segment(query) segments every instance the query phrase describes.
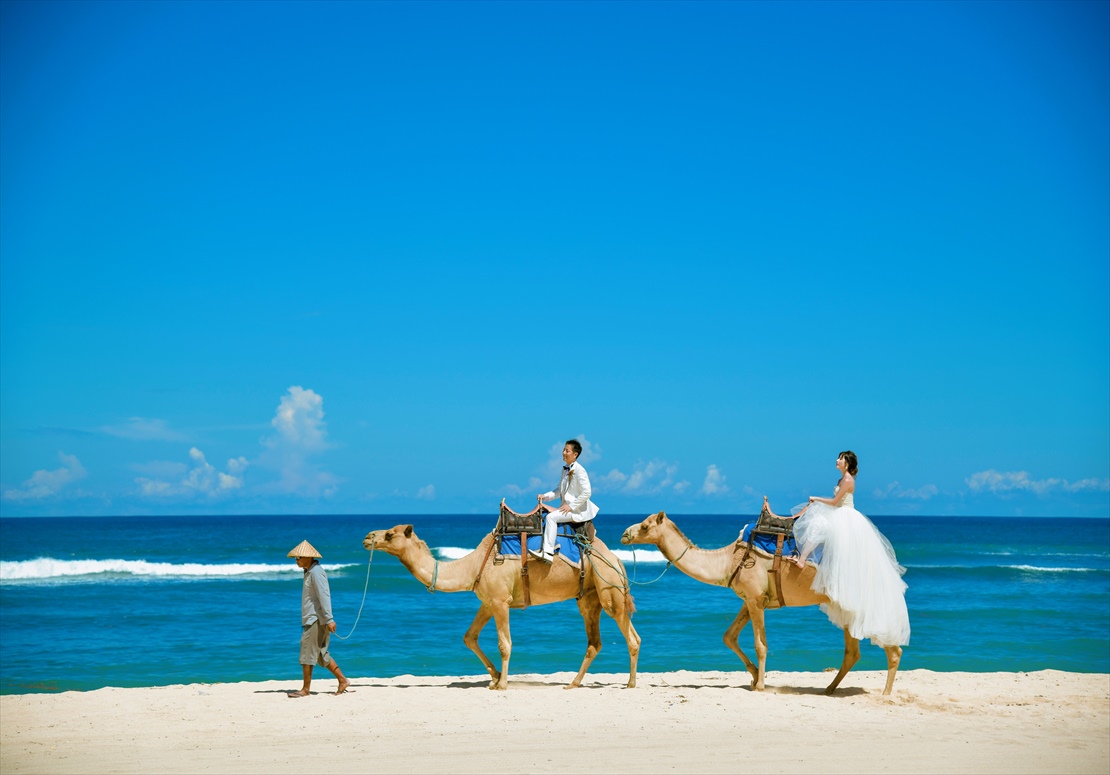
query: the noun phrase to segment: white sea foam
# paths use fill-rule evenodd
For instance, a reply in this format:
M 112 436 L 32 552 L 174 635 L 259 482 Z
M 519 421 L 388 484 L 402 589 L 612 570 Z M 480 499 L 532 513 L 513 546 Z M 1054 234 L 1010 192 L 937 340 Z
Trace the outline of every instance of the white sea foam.
M 639 563 L 666 563 L 667 559 L 661 552 L 656 549 L 613 549 L 613 553 L 626 565 L 634 562 Z
M 459 559 L 473 552 L 473 548 L 468 549 L 459 547 L 438 547 L 433 551 L 439 559 L 448 560 L 454 560 Z
M 285 564 L 239 563 L 218 564 L 149 562 L 142 560 L 107 559 L 103 560 L 62 560 L 45 557 L 32 560 L 0 562 L 0 581 L 47 579 L 67 577 L 95 576 L 101 574 L 159 577 L 230 577 L 255 574 L 292 573 L 303 572 L 291 561 Z M 342 565 L 324 565 L 325 570 L 333 571 L 347 566 Z
M 1101 569 L 1080 567 L 1079 568 L 1071 567 L 1043 567 L 1027 565 L 1007 565 L 1002 567 L 1014 570 L 1018 570 L 1030 572 L 1097 572 Z
M 1067 572 L 1107 572 L 1107 568 L 1081 567 L 1055 567 L 1035 566 L 1026 564 L 1006 565 L 977 565 L 963 564 L 957 565 L 937 564 L 905 563 L 905 567 L 909 569 L 934 570 L 978 571 L 1015 570 L 1038 573 Z

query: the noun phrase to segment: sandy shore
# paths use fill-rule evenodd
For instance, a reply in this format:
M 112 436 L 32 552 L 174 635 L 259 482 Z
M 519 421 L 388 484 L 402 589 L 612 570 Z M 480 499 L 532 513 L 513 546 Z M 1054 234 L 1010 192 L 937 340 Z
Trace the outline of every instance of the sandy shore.
M 336 698 L 334 679 L 314 681 L 312 697 L 295 700 L 285 696 L 299 681 L 178 686 L 0 697 L 0 770 L 4 773 L 257 773 L 270 772 L 373 773 L 602 772 L 625 773 L 1110 773 L 1110 676 L 1044 671 L 1029 673 L 940 673 L 914 669 L 899 674 L 892 698 L 880 696 L 885 672 L 854 671 L 833 697 L 821 692 L 831 674 L 770 672 L 765 693 L 750 692 L 744 673 L 686 672 L 642 674 L 636 690 L 625 690 L 622 674 L 590 674 L 580 690 L 562 690 L 572 673 L 513 675 L 508 692 L 487 691 L 485 676 L 368 678 L 353 680 L 353 692 Z

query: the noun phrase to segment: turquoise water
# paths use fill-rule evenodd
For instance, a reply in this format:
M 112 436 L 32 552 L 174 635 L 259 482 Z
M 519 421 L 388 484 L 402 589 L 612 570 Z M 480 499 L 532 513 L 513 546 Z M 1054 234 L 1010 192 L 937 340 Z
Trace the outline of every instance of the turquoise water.
M 0 693 L 276 679 L 297 680 L 301 573 L 285 553 L 307 537 L 325 556 L 340 635 L 349 633 L 362 600 L 369 554 L 360 544 L 367 531 L 409 522 L 442 560 L 456 558 L 475 546 L 494 524 L 496 511 L 489 516 L 295 516 L 0 519 Z M 946 671 L 1027 671 L 1049 668 L 1082 672 L 1110 672 L 1110 520 L 873 517 L 906 565 L 912 636 L 901 666 Z M 333 640 L 332 654 L 350 676 L 478 674 L 484 670 L 461 640 L 478 606 L 472 593 L 430 594 L 391 556 L 375 553 L 362 620 L 348 641 Z M 701 584 L 671 568 L 656 583 L 633 586 L 638 612 L 633 620 L 643 640 L 639 669 L 648 672 L 682 669 L 740 671 L 743 667 L 720 639 L 741 604 L 731 591 Z M 585 633 L 574 601 L 512 611 L 512 673 L 577 671 L 585 648 Z M 839 665 L 844 638 L 815 607 L 768 612 L 769 670 L 815 671 Z M 687 536 L 706 549 L 731 543 L 750 517 L 674 515 Z M 603 649 L 591 672 L 627 672 L 628 652 L 615 623 L 602 616 Z M 621 532 L 644 516 L 601 515 L 597 531 L 633 572 L 632 548 L 618 546 Z M 637 580 L 656 580 L 667 564 L 652 547 L 636 551 Z M 884 652 L 865 642 L 859 669 L 885 669 Z M 491 623 L 480 638 L 483 649 L 496 659 L 496 634 Z M 741 647 L 753 655 L 750 627 L 741 634 Z

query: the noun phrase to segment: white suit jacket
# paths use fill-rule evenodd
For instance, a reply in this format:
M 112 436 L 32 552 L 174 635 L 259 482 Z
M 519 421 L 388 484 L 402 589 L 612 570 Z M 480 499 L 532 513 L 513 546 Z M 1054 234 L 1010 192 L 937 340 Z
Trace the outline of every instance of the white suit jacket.
M 593 519 L 600 509 L 590 500 L 592 491 L 588 475 L 585 469 L 576 462 L 570 465 L 570 470 L 563 472 L 557 489 L 547 492 L 542 496 L 545 501 L 559 497 L 561 501 L 560 505 L 569 505 L 571 519 L 575 522 L 585 522 Z

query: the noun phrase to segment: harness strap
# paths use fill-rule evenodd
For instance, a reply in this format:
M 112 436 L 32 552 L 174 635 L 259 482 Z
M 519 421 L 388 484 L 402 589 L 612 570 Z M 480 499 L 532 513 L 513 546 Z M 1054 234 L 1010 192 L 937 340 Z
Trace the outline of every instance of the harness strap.
M 729 578 L 728 582 L 726 586 L 730 589 L 736 577 L 744 566 L 751 550 L 751 543 L 745 544 L 745 550 L 743 554 Z M 734 548 L 734 556 L 741 542 L 738 538 L 736 550 Z
M 471 589 L 472 590 L 476 587 L 479 582 L 487 562 L 495 546 L 500 542 L 496 535 L 493 535 L 488 549 L 479 568 L 476 576 L 472 584 Z
M 523 584 L 524 598 L 524 608 L 530 607 L 529 573 L 528 575 L 528 550 L 526 540 L 526 534 L 521 531 L 520 536 L 521 548 L 520 552 L 521 560 L 521 572 Z
M 776 544 L 776 549 L 773 561 L 772 567 L 769 572 L 770 592 L 776 595 L 780 607 L 785 607 L 786 605 L 782 588 L 780 570 L 782 558 L 782 550 L 784 542 L 784 535 L 780 533 L 777 537 Z

